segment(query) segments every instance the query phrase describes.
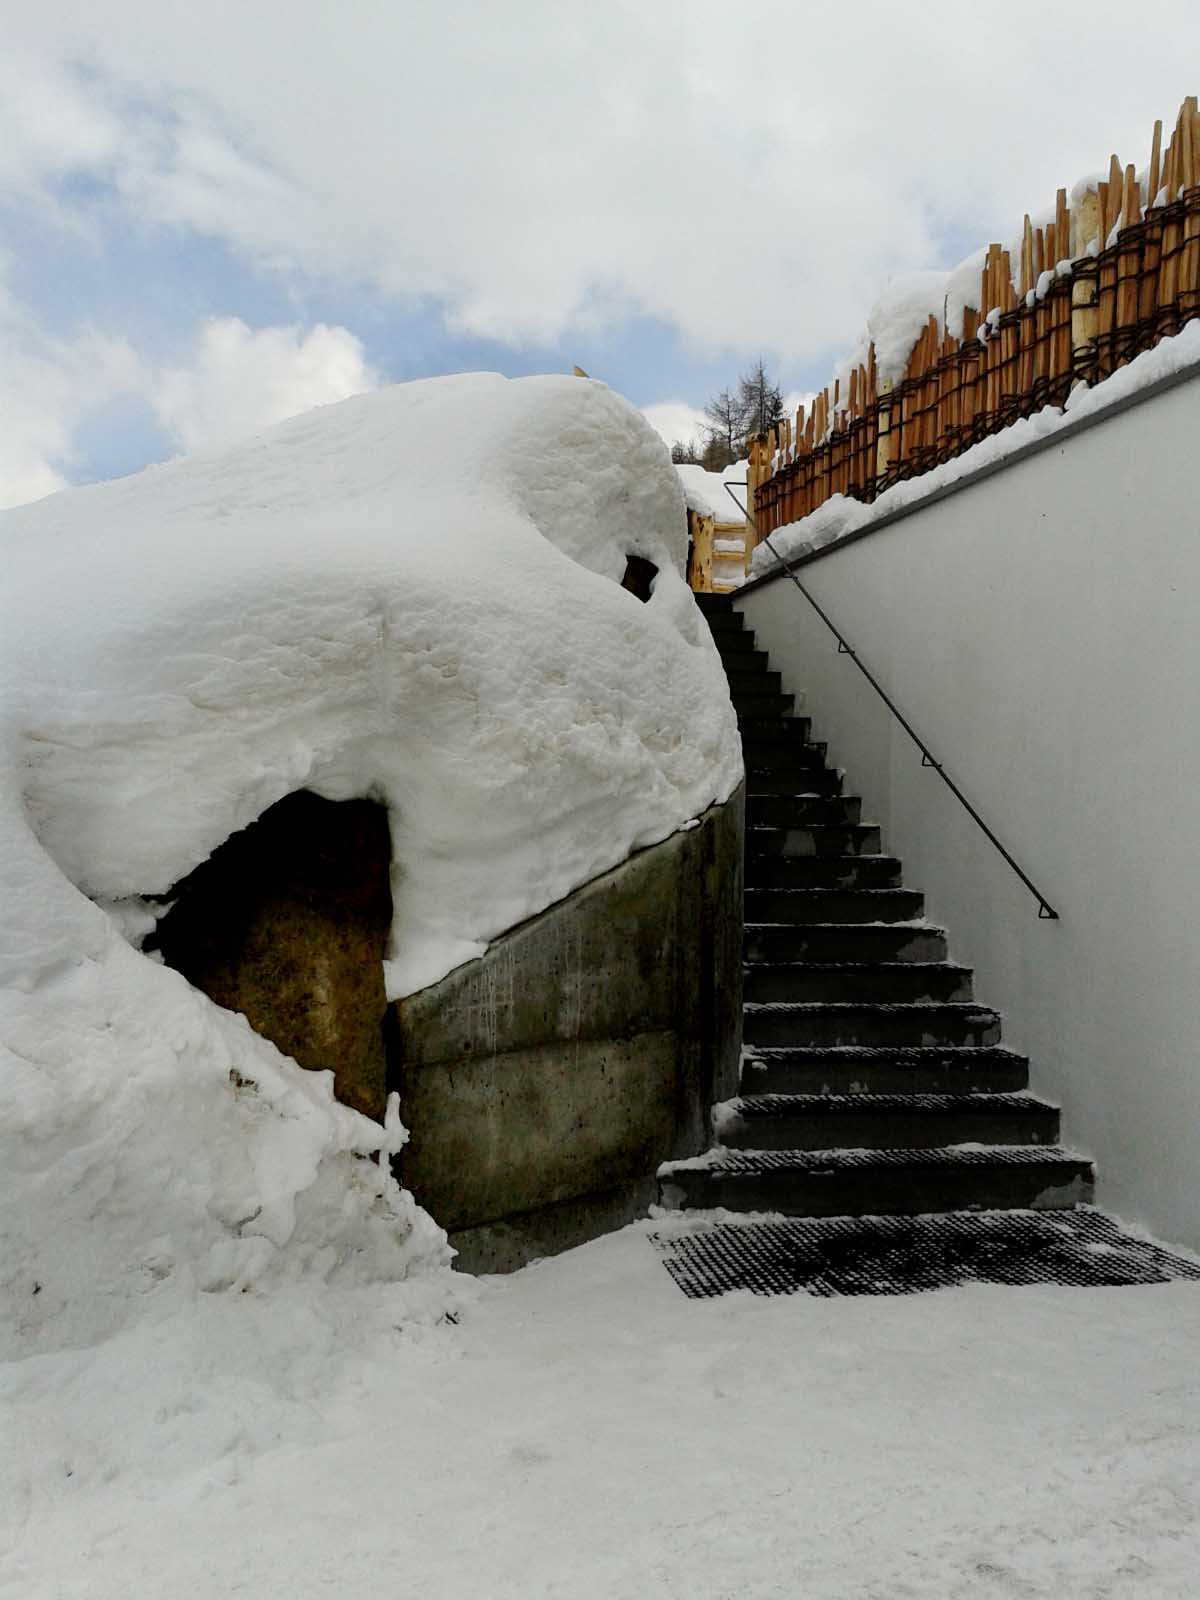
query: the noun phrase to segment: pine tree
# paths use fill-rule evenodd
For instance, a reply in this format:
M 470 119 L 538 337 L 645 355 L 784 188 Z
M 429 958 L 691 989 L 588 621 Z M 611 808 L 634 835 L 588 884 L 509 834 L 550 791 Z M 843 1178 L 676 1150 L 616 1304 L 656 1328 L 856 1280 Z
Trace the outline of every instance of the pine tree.
M 750 371 L 739 378 L 737 398 L 741 413 L 745 418 L 745 438 L 763 434 L 780 422 L 783 416 L 783 403 L 781 391 L 768 375 L 761 356 Z
M 730 449 L 723 438 L 712 435 L 708 438 L 699 457 L 700 462 L 709 472 L 721 472 L 738 458 L 738 451 Z
M 710 446 L 720 444 L 727 458 L 719 464 L 723 466 L 737 459 L 740 447 L 746 436 L 748 416 L 745 403 L 741 393 L 731 394 L 728 389 L 724 389 L 705 405 L 705 414 L 708 419 L 707 428 Z

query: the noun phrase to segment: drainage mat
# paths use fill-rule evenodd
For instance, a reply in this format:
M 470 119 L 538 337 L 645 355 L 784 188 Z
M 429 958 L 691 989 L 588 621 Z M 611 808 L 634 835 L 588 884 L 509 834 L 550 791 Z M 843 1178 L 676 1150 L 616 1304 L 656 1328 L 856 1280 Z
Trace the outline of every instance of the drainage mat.
M 915 1216 L 775 1220 L 741 1224 L 716 1223 L 687 1233 L 659 1232 L 648 1235 L 680 1289 L 692 1298 L 714 1297 L 737 1289 L 770 1296 L 804 1292 L 817 1296 L 907 1294 L 972 1283 L 1090 1287 L 1141 1285 L 1200 1279 L 1200 1265 L 1149 1241 L 1123 1232 L 1114 1218 L 1090 1209 L 1070 1211 L 965 1212 Z

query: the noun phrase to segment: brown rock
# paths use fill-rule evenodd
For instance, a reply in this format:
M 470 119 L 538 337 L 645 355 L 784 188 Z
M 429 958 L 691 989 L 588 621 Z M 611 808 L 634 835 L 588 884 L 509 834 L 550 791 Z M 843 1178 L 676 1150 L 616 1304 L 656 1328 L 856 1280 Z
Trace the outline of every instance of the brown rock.
M 382 964 L 391 917 L 389 825 L 385 808 L 371 801 L 330 802 L 303 790 L 273 805 L 259 820 L 231 838 L 171 890 L 172 909 L 160 922 L 154 942 L 166 960 L 218 1004 L 245 1015 L 253 1028 L 306 1068 L 333 1070 L 338 1099 L 372 1117 L 382 1118 L 386 1097 L 383 1025 L 387 1009 Z

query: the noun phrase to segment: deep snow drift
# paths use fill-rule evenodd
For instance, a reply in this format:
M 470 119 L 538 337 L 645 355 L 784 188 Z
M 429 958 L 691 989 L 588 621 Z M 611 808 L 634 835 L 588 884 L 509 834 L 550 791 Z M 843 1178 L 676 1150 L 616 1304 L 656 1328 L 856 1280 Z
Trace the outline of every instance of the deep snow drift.
M 748 462 L 742 459 L 720 472 L 711 472 L 699 465 L 690 463 L 677 464 L 676 469 L 688 508 L 699 515 L 711 517 L 716 521 L 730 523 L 744 520 L 741 508 L 744 504 Z M 735 488 L 736 500 L 724 489 L 726 482 Z
M 403 385 L 304 415 L 232 448 L 193 456 L 121 481 L 68 492 L 0 515 L 5 573 L 0 818 L 4 918 L 0 942 L 0 1286 L 10 1348 L 90 1341 L 125 1323 L 140 1302 L 191 1285 L 210 1290 L 308 1273 L 350 1282 L 392 1277 L 447 1259 L 442 1234 L 364 1153 L 402 1138 L 334 1103 L 328 1074 L 308 1074 L 135 946 L 151 919 L 138 895 L 162 894 L 230 835 L 296 788 L 339 799 L 370 794 L 390 807 L 395 913 L 388 988 L 397 996 L 435 980 L 502 931 L 728 796 L 741 776 L 740 748 L 719 659 L 681 576 L 687 547 L 682 495 L 663 443 L 639 414 L 600 385 L 572 378 L 508 381 L 488 374 Z M 619 587 L 628 553 L 660 568 L 647 605 Z

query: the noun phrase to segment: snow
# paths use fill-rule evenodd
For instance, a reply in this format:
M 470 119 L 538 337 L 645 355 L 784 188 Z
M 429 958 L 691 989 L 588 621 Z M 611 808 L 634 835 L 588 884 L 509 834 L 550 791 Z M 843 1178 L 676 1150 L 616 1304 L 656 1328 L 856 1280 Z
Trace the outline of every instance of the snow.
M 137 947 L 153 913 L 149 903 L 282 796 L 305 787 L 332 799 L 371 795 L 390 807 L 396 913 L 387 975 L 393 996 L 433 982 L 496 935 L 727 797 L 741 777 L 740 745 L 717 652 L 682 577 L 687 542 L 682 496 L 665 447 L 639 414 L 599 383 L 477 375 L 398 386 L 306 414 L 236 446 L 194 455 L 124 480 L 66 492 L 0 516 L 5 571 L 0 776 L 0 1354 L 89 1345 L 212 1291 L 425 1278 L 436 1284 L 448 1258 L 443 1234 L 368 1156 L 401 1138 L 334 1102 L 329 1074 L 308 1073 Z M 649 604 L 619 587 L 629 553 L 659 567 Z
M 921 475 L 894 485 L 869 505 L 839 494 L 831 497 L 808 516 L 769 535 L 775 555 L 764 541 L 755 549 L 750 566 L 750 579 L 763 577 L 776 568 L 779 560 L 789 560 L 816 552 L 992 464 L 1086 416 L 1097 415 L 1134 394 L 1200 361 L 1200 320 L 1193 320 L 1179 334 L 1163 340 L 1094 387 L 1077 386 L 1062 407 L 1048 406 L 1029 418 L 1021 419 L 945 463 Z
M 676 471 L 683 489 L 688 508 L 699 515 L 710 517 L 719 522 L 741 522 L 743 518 L 738 508 L 743 503 L 748 463 L 744 460 L 732 465 L 717 474 L 695 464 L 677 464 Z M 724 488 L 725 483 L 741 487 L 736 502 Z
M 912 349 L 932 315 L 940 327 L 962 339 L 964 307 L 978 303 L 981 270 L 987 251 L 979 249 L 950 271 L 936 269 L 892 274 L 868 315 L 865 327 L 852 351 L 839 364 L 834 375 L 840 380 L 843 399 L 848 392 L 851 371 L 867 363 L 870 344 L 875 344 L 878 383 L 895 384 L 902 381 Z
M 726 1297 L 691 1302 L 678 1291 L 644 1235 L 656 1224 L 636 1226 L 462 1295 L 446 1321 L 408 1285 L 359 1289 L 339 1297 L 211 1298 L 186 1317 L 150 1319 L 99 1348 L 31 1359 L 4 1372 L 13 1445 L 0 1456 L 0 1593 L 28 1600 L 115 1600 L 180 1592 L 194 1599 L 404 1592 L 431 1597 L 753 1600 L 915 1600 L 919 1597 L 1165 1600 L 1193 1595 L 1200 1562 L 1200 1451 L 1198 1447 L 1200 1296 L 1195 1285 L 1099 1290 L 975 1286 L 899 1298 Z
M 941 315 L 945 274 L 936 270 L 893 275 L 867 318 L 867 341 L 875 343 L 879 382 L 898 381 L 903 375 L 910 354 L 932 310 Z

